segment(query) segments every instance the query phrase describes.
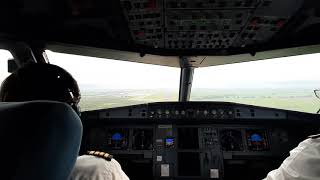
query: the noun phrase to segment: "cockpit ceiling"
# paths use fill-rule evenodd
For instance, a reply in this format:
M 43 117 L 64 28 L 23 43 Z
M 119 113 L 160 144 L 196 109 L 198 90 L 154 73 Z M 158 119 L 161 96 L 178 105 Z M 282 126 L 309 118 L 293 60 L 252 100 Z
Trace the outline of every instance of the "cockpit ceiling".
M 262 51 L 320 44 L 320 38 L 318 34 L 320 27 L 320 1 L 291 0 L 169 0 L 58 0 L 8 0 L 0 4 L 0 18 L 2 25 L 0 32 L 0 38 L 10 38 L 27 41 L 40 46 L 51 42 L 105 49 L 111 49 L 147 54 L 170 56 L 185 56 L 200 55 L 223 56 L 249 53 L 253 54 Z

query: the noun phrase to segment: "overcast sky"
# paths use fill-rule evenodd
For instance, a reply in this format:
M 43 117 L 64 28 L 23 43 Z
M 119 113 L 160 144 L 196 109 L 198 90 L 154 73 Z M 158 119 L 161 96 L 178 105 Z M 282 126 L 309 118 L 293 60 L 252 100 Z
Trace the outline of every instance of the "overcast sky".
M 257 87 L 268 88 L 274 86 L 284 86 L 305 82 L 305 83 L 312 82 L 315 87 L 318 83 L 320 89 L 320 54 L 312 54 L 308 55 L 304 55 L 251 62 L 195 69 L 193 88 L 226 88 L 249 87 Z M 47 50 L 47 54 L 51 63 L 56 64 L 66 69 L 76 78 L 80 85 L 94 85 L 106 88 L 119 89 L 142 89 L 167 88 L 178 89 L 179 85 L 180 68 L 176 68 L 113 60 L 89 57 L 56 53 Z M 1 82 L 7 75 L 7 64 L 6 60 L 12 56 L 8 51 L 0 50 L 0 78 Z
M 308 86 L 317 84 L 318 88 L 320 88 L 320 54 L 311 54 L 305 55 L 287 57 L 264 60 L 241 63 L 196 69 L 193 84 L 194 87 L 205 88 L 227 88 L 232 87 L 234 88 L 245 87 L 254 88 L 252 87 L 267 88 L 294 87 L 296 86 L 301 87 L 308 85 Z
M 1 50 L 0 48 L 0 82 L 1 82 L 9 75 L 7 65 L 7 60 L 10 58 L 12 58 L 12 56 L 10 52 L 5 50 Z

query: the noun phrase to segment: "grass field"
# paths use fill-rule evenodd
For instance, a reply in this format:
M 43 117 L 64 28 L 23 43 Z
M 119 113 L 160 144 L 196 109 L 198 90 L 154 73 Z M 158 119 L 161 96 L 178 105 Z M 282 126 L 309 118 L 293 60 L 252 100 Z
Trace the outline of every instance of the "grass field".
M 193 89 L 191 96 L 191 101 L 217 101 L 234 102 L 261 106 L 278 108 L 299 111 L 314 113 L 320 108 L 320 100 L 315 97 L 313 93 L 313 89 L 290 89 L 280 88 L 278 89 L 202 89 Z M 178 92 L 175 90 L 164 89 L 136 90 L 122 90 L 100 89 L 98 90 L 82 90 L 82 99 L 80 105 L 82 110 L 84 111 L 131 105 L 151 102 L 168 101 L 178 101 Z
M 247 104 L 261 106 L 278 108 L 290 110 L 300 111 L 314 113 L 320 108 L 320 100 L 315 97 L 313 93 L 313 90 L 309 89 L 262 89 L 241 89 L 230 91 L 220 90 L 198 89 L 193 92 L 194 94 L 191 99 L 195 101 L 221 101 L 242 103 Z
M 92 110 L 99 109 L 124 106 L 151 102 L 166 101 L 178 101 L 178 93 L 173 90 L 159 90 L 155 89 L 147 90 L 117 90 L 105 89 L 107 90 L 84 91 L 82 91 L 82 98 L 80 104 L 82 111 Z

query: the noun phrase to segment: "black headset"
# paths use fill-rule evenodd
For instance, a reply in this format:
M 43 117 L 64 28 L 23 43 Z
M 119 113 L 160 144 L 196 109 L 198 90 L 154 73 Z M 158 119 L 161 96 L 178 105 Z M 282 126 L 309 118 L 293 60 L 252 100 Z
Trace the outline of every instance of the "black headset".
M 13 93 L 15 97 L 13 101 L 43 100 L 51 100 L 68 103 L 80 117 L 81 113 L 80 112 L 79 102 L 81 97 L 79 92 L 79 96 L 75 96 L 77 86 L 76 82 L 70 74 L 66 71 L 58 66 L 45 64 L 28 64 L 29 67 L 24 67 L 27 69 L 21 69 L 17 71 L 12 74 L 4 81 L 3 86 L 4 84 L 8 85 L 8 78 L 11 78 L 10 81 L 16 81 L 15 85 L 19 85 L 14 89 L 19 89 L 20 92 L 16 93 L 18 94 Z M 42 88 L 41 90 L 36 87 L 40 85 L 41 86 L 52 86 L 52 92 L 45 92 L 50 94 L 47 96 L 41 92 Z M 13 91 L 13 89 L 4 89 L 1 86 L 1 91 Z M 4 96 L 1 100 L 4 100 L 5 96 L 6 92 L 1 92 L 2 96 Z M 46 73 L 43 79 L 41 73 Z M 39 82 L 30 79 L 38 79 Z M 23 87 L 22 90 L 19 86 Z M 34 92 L 39 90 L 38 93 Z M 52 66 L 50 67 L 44 67 L 46 66 Z M 29 90 L 26 92 L 27 88 Z M 44 82 L 44 84 L 40 84 Z M 41 95 L 38 94 L 40 92 Z
M 68 104 L 71 105 L 71 106 L 78 115 L 81 116 L 81 110 L 79 104 L 80 97 L 78 100 L 75 100 L 75 98 L 74 94 L 71 89 L 68 88 L 68 92 L 70 100 Z

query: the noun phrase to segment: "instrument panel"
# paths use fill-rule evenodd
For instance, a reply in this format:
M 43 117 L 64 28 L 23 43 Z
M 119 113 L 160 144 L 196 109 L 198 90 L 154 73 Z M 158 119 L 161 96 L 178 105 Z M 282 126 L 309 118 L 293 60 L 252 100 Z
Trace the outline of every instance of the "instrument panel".
M 224 129 L 220 132 L 221 134 L 221 142 L 222 150 L 227 151 L 243 151 L 244 149 L 243 138 L 240 130 L 232 129 Z
M 317 115 L 260 107 L 229 103 L 215 103 L 192 102 L 188 103 L 155 103 L 124 107 L 88 112 L 84 113 L 84 120 L 86 127 L 84 140 L 86 150 L 97 150 L 109 152 L 120 162 L 130 179 L 219 179 L 230 180 L 239 177 L 246 179 L 263 179 L 269 171 L 278 167 L 290 150 L 309 135 L 318 131 L 320 126 L 315 120 L 319 119 Z
M 88 135 L 90 142 L 87 146 L 95 149 L 98 148 L 105 151 L 116 150 L 143 150 L 166 149 L 189 149 L 193 150 L 200 149 L 217 149 L 228 152 L 231 152 L 270 151 L 270 142 L 268 129 L 254 128 L 248 128 L 240 127 L 236 128 L 218 125 L 209 125 L 198 127 L 183 127 L 166 124 L 167 125 L 157 125 L 147 128 L 137 128 L 133 127 L 121 128 L 91 128 Z M 155 140 L 154 136 L 158 137 Z
M 90 129 L 88 136 L 89 141 L 87 145 L 93 149 L 100 149 L 104 151 L 121 150 L 153 150 L 153 128 L 116 128 L 111 128 L 98 127 Z
M 267 133 L 265 130 L 247 130 L 246 133 L 246 137 L 248 150 L 257 151 L 265 151 L 269 150 L 268 134 Z

